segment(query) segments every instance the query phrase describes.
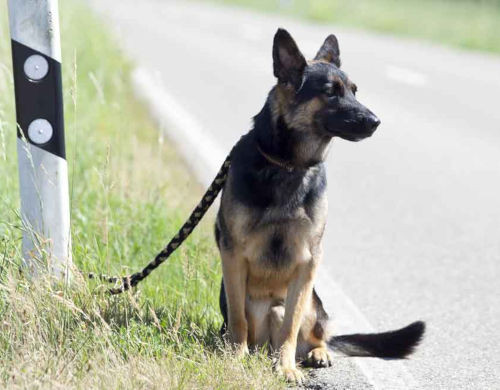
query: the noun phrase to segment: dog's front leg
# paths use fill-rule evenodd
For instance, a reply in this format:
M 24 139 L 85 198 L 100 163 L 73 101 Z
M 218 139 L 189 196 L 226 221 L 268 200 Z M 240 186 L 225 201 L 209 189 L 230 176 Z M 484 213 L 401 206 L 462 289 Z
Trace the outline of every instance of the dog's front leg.
M 294 277 L 288 287 L 285 305 L 285 313 L 282 327 L 280 333 L 280 349 L 279 364 L 278 368 L 289 381 L 301 383 L 304 377 L 302 373 L 296 368 L 296 355 L 297 339 L 304 314 L 311 302 L 314 277 L 316 266 L 315 262 L 312 261 L 298 266 Z
M 249 352 L 247 343 L 248 333 L 248 326 L 245 311 L 246 290 L 247 280 L 247 263 L 245 259 L 240 256 L 235 255 L 232 251 L 226 251 L 222 250 L 221 255 L 225 290 L 228 309 L 228 335 L 230 343 L 235 347 L 237 355 L 241 356 Z

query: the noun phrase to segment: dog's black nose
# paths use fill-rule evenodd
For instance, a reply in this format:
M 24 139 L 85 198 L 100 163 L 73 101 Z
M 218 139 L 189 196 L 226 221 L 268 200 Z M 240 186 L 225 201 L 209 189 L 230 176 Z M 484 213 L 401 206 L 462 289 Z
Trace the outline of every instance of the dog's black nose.
M 367 131 L 374 132 L 380 124 L 381 123 L 378 117 L 372 114 L 365 118 L 365 124 Z

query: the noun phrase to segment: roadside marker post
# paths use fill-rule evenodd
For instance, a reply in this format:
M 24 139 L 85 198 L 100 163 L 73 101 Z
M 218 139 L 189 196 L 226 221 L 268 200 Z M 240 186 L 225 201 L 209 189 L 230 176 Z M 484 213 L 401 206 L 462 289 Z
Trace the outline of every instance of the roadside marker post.
M 23 261 L 34 276 L 46 267 L 54 276 L 68 281 L 71 262 L 70 214 L 69 205 L 68 172 L 65 154 L 63 107 L 58 5 L 57 0 L 8 0 L 9 21 L 12 49 L 18 139 L 17 144 L 21 206 L 21 216 L 23 228 Z M 42 265 L 40 261 L 49 261 Z

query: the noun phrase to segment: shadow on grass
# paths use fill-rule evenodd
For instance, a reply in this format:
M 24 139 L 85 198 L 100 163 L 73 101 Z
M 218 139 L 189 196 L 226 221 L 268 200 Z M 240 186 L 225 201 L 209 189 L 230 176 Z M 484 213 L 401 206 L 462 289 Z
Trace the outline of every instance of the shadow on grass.
M 118 333 L 139 328 L 147 329 L 149 335 L 180 349 L 184 347 L 185 343 L 198 343 L 209 352 L 219 352 L 225 347 L 220 334 L 220 328 L 221 324 L 217 317 L 211 312 L 207 317 L 207 313 L 199 308 L 200 302 L 176 303 L 169 305 L 156 305 L 133 292 L 129 292 L 122 295 L 110 297 L 100 289 L 93 292 L 100 296 L 98 316 L 109 325 L 112 330 Z M 91 316 L 91 322 L 97 322 L 97 316 Z

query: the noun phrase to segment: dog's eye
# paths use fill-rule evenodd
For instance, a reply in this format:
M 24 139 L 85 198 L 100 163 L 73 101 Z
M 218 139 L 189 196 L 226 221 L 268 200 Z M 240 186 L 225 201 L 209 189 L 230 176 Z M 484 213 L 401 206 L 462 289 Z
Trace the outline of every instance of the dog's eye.
M 323 90 L 324 94 L 330 97 L 334 96 L 335 94 L 335 89 L 332 83 L 326 83 L 324 86 Z
M 344 84 L 342 82 L 338 81 L 334 81 L 334 82 L 325 84 L 325 94 L 329 97 L 340 97 L 344 96 L 345 90 Z
M 328 97 L 332 97 L 343 96 L 344 94 L 344 88 L 343 84 L 339 83 L 326 83 L 324 87 L 324 92 Z

